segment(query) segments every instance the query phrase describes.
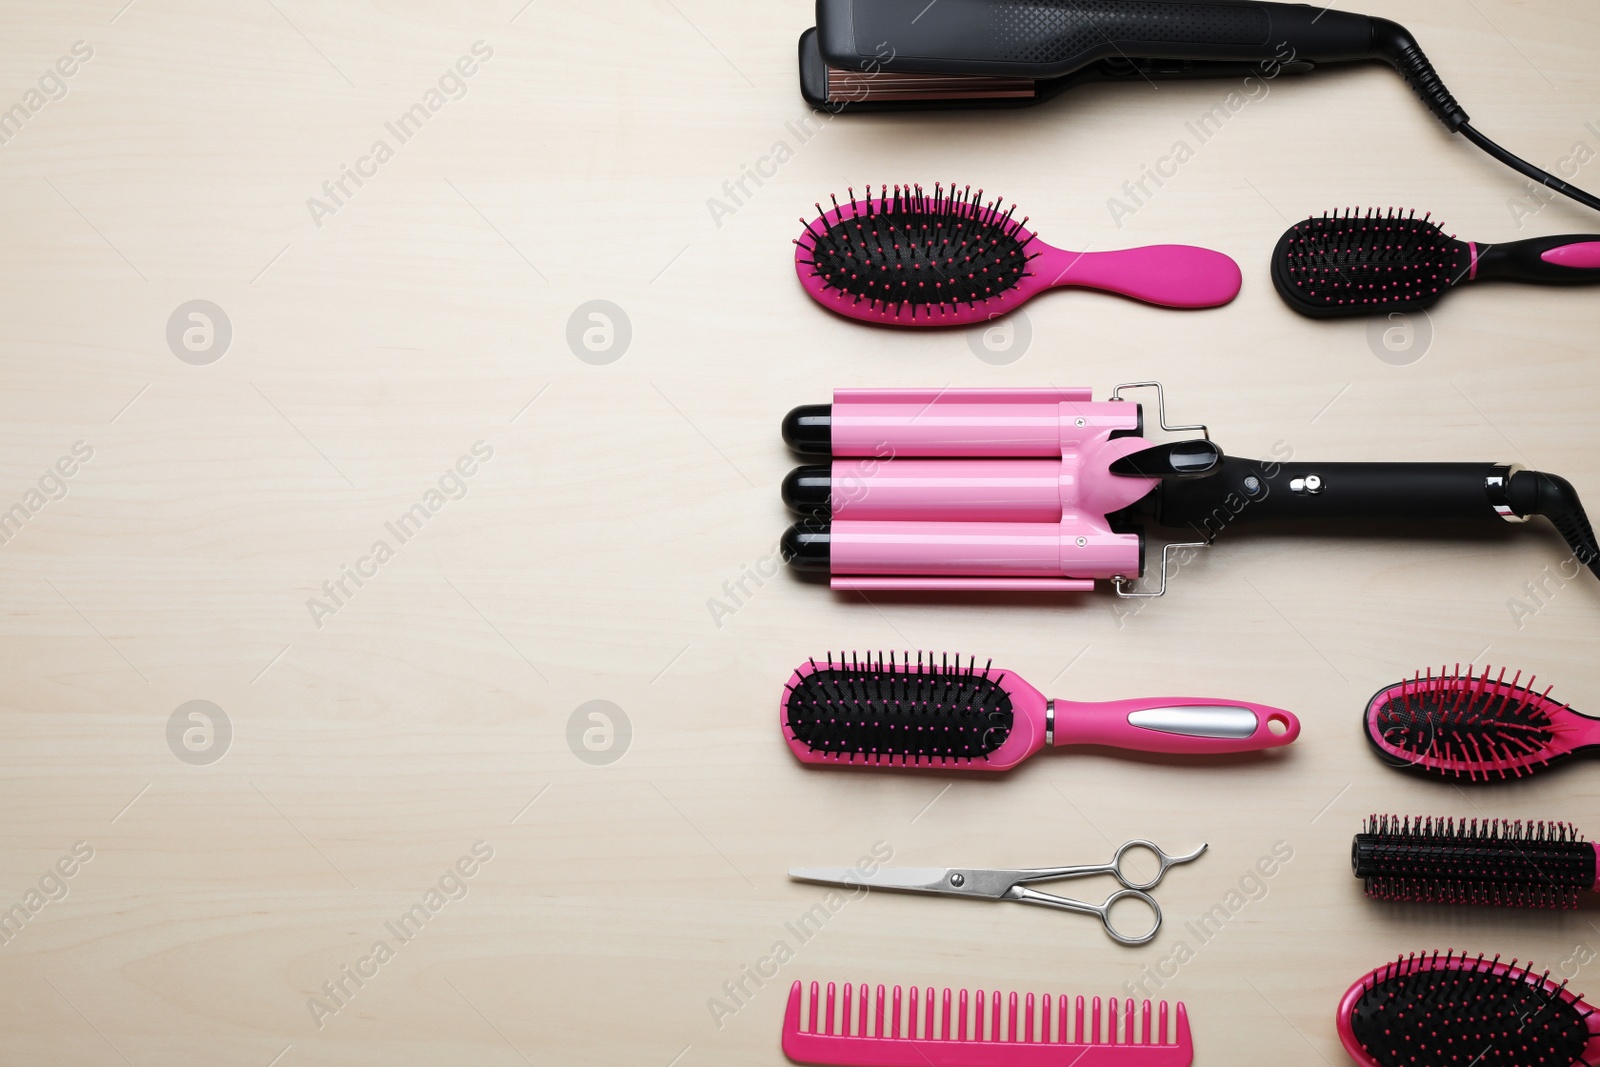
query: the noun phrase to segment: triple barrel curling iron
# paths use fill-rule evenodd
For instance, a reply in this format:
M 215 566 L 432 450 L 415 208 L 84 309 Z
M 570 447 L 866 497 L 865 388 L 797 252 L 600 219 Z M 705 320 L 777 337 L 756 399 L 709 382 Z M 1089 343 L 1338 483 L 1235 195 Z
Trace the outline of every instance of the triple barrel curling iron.
M 1074 86 L 1094 82 L 1151 85 L 1174 79 L 1272 77 L 1308 72 L 1326 64 L 1378 61 L 1398 71 L 1446 128 L 1523 175 L 1592 208 L 1600 209 L 1600 199 L 1512 154 L 1476 130 L 1410 32 L 1391 20 L 1312 5 L 1222 0 L 817 0 L 816 25 L 799 39 L 801 95 L 814 107 L 830 111 L 1021 107 L 1047 100 Z
M 794 469 L 783 483 L 783 500 L 802 517 L 782 537 L 783 555 L 798 570 L 829 574 L 834 589 L 870 591 L 1089 591 L 1104 580 L 1127 598 L 1163 596 L 1174 551 L 1209 544 L 1225 527 L 1262 522 L 1295 522 L 1333 527 L 1349 522 L 1435 523 L 1470 529 L 1543 516 L 1564 536 L 1576 560 L 1600 576 L 1600 546 L 1573 486 L 1561 477 L 1494 463 L 1291 463 L 1226 457 L 1203 426 L 1169 426 L 1158 382 L 1119 385 L 1107 401 L 1094 401 L 1090 389 L 837 389 L 833 404 L 798 407 L 784 419 L 783 436 L 794 451 L 832 461 Z M 1156 589 L 1143 589 L 1146 525 L 1191 533 L 1191 540 L 1164 547 Z M 1124 399 L 1125 392 L 1155 388 L 1160 429 L 1200 435 L 1157 443 L 1146 439 L 1144 406 Z

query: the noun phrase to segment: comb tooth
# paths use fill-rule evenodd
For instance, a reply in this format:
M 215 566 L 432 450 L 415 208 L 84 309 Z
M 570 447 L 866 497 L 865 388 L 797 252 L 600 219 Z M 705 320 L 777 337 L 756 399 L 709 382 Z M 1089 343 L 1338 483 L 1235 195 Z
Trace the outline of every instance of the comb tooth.
M 912 985 L 907 991 L 907 1009 L 903 1034 L 906 1038 L 914 1040 L 919 1036 L 919 987 Z M 899 1013 L 897 1008 L 896 1015 L 898 1020 Z M 899 987 L 896 988 L 898 998 Z
M 1018 1022 L 1019 1016 L 1019 998 L 1017 993 L 1012 992 L 1009 997 L 1009 1017 L 1008 1021 L 1009 1039 L 1014 1043 L 1020 1041 Z M 1031 1040 L 1033 1005 L 1033 997 L 1029 993 L 1028 998 L 1027 1024 L 1028 1036 L 1027 1040 Z
M 1059 999 L 1056 1035 L 1055 1039 L 1057 1043 L 1067 1043 L 1069 1036 L 1069 998 L 1063 994 Z
M 1120 1044 L 1119 1002 L 1116 996 L 1108 999 L 1108 1044 Z
M 783 1026 L 785 1035 L 792 1033 L 806 1033 L 800 1019 L 802 983 L 796 979 L 791 985 L 786 1006 Z
M 1164 1045 L 1169 1043 L 1168 1014 L 1169 1009 L 1168 1002 L 1162 1000 L 1159 1004 L 1158 1010 L 1159 1020 L 1159 1028 L 1158 1043 Z M 1179 1009 L 1180 1013 L 1184 1010 L 1180 1002 Z
M 1092 1001 L 1092 1016 L 1089 1044 L 1095 1044 L 1102 1043 L 1102 1000 L 1099 996 L 1095 996 Z
M 809 1024 L 806 1032 L 814 1034 L 818 1032 L 818 1026 L 819 982 L 813 981 L 810 986 L 809 994 Z
M 888 1032 L 889 1036 L 898 1037 L 902 1036 L 901 1028 L 902 1008 L 902 987 L 895 985 L 892 991 L 892 1009 L 889 1019 Z M 882 995 L 880 986 L 880 1003 L 879 1008 L 881 1017 L 883 1009 L 881 1001 Z M 884 1029 L 880 1022 L 880 1033 Z
M 987 1013 L 986 1015 L 986 992 L 982 989 L 978 989 L 974 1000 L 973 1041 L 985 1041 Z
M 1148 999 L 1142 1002 L 1140 1035 L 1137 1043 L 1144 1045 L 1152 1045 L 1152 1004 Z
M 963 1041 L 968 1040 L 968 1025 L 969 995 L 967 989 L 962 989 L 959 994 L 958 1035 L 956 1040 Z M 946 990 L 946 1001 L 948 1006 L 948 990 Z
M 858 1015 L 856 1032 L 858 1036 L 870 1036 L 869 1023 L 869 1014 L 870 992 L 869 987 L 863 983 L 858 985 Z
M 1040 1006 L 1040 1030 L 1038 1040 L 1042 1043 L 1051 1043 L 1051 1027 L 1053 1019 L 1053 1006 L 1051 993 L 1041 995 Z
M 1073 1041 L 1078 1044 L 1086 1044 L 1091 1043 L 1085 1036 L 1085 997 L 1078 995 L 1075 1002 L 1075 1024 L 1073 1032 Z
M 1003 1040 L 1001 1029 L 1002 998 L 999 990 L 993 992 L 991 999 L 991 1014 L 988 1041 L 997 1042 Z
M 834 1035 L 836 994 L 836 984 L 830 980 L 826 987 L 826 998 L 825 1033 L 830 1036 Z

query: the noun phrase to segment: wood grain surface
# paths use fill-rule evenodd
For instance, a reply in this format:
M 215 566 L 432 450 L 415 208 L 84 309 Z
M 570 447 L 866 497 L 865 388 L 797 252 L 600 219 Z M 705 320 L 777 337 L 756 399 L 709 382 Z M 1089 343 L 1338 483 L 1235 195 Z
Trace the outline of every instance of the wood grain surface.
M 1600 501 L 1595 295 L 1511 285 L 1456 294 L 1390 350 L 1365 322 L 1315 323 L 1289 313 L 1270 288 L 1267 255 L 1291 220 L 1336 206 L 1416 206 L 1478 241 L 1600 229 L 1590 211 L 1529 196 L 1524 182 L 1442 129 L 1392 72 L 1368 66 L 1271 81 L 1201 144 L 1188 127 L 1239 88 L 1219 83 L 1083 89 L 1038 109 L 1001 114 L 818 117 L 797 94 L 794 41 L 813 20 L 806 0 L 462 0 L 55 0 L 0 8 L 0 110 L 0 234 L 0 663 L 0 1061 L 10 1065 L 777 1065 L 785 991 L 798 978 L 1125 996 L 1130 982 L 1190 1006 L 1200 1065 L 1343 1062 L 1332 1013 L 1347 985 L 1398 951 L 1454 947 L 1535 959 L 1600 994 L 1598 912 L 1522 913 L 1374 905 L 1348 871 L 1349 838 L 1370 811 L 1563 819 L 1600 834 L 1596 769 L 1468 792 L 1393 775 L 1368 756 L 1358 717 L 1373 690 L 1430 663 L 1491 662 L 1533 671 L 1579 708 L 1600 714 L 1600 584 L 1558 577 L 1564 546 L 1540 524 L 1491 541 L 1237 537 L 1185 566 L 1165 600 L 853 597 L 803 584 L 777 569 L 783 412 L 842 386 L 1093 386 L 1161 379 L 1175 420 L 1200 421 L 1235 455 L 1505 461 L 1560 473 Z M 1213 766 L 1096 754 L 1046 753 L 1001 780 L 907 773 L 824 773 L 797 765 L 778 737 L 777 696 L 798 661 L 837 648 L 931 649 L 992 657 L 1056 696 L 1091 699 L 1191 691 L 1288 707 L 1306 722 L 1292 751 Z M 1019 202 L 1047 241 L 1080 249 L 1181 241 L 1227 250 L 1246 270 L 1243 296 L 1213 313 L 1172 313 L 1093 293 L 1052 292 L 1027 307 L 1022 347 L 980 360 L 981 337 L 868 329 L 818 310 L 794 281 L 790 241 L 813 202 L 853 184 L 939 180 L 980 185 Z M 1600 12 L 1584 0 L 1369 0 L 1368 9 L 1409 25 L 1481 129 L 1534 160 L 1600 187 Z M 849 864 L 878 846 L 903 865 L 1035 866 L 1098 861 L 1133 836 L 1211 853 L 1160 886 L 1169 928 L 1148 948 L 1117 948 L 1090 921 L 1041 909 L 880 895 L 848 902 L 803 940 L 790 929 L 827 891 L 786 880 L 790 865 Z M 1111 203 L 1186 138 L 1191 158 L 1130 213 Z

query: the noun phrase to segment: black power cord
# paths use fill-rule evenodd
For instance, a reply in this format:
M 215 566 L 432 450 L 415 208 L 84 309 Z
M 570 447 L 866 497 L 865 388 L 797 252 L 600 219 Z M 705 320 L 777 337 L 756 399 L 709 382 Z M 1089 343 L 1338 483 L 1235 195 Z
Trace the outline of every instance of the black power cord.
M 1433 66 L 1410 33 L 1402 26 L 1387 19 L 1372 18 L 1375 53 L 1396 68 L 1427 105 L 1451 132 L 1458 132 L 1491 157 L 1531 179 L 1592 209 L 1600 210 L 1600 198 L 1568 183 L 1503 148 L 1470 125 L 1470 117 L 1446 88 Z
M 1519 157 L 1492 141 L 1469 124 L 1463 123 L 1458 131 L 1489 155 L 1531 179 L 1590 208 L 1600 211 L 1600 198 L 1568 183 Z

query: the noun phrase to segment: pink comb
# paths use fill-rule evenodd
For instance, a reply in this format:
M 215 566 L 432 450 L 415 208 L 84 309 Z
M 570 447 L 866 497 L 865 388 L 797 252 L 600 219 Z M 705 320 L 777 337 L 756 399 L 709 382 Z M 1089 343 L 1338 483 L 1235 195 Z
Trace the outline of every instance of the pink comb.
M 823 306 L 856 320 L 903 326 L 956 326 L 984 322 L 1010 311 L 1046 289 L 1063 286 L 1099 289 L 1157 305 L 1194 310 L 1228 304 L 1241 290 L 1242 276 L 1238 263 L 1220 252 L 1188 245 L 1165 245 L 1106 252 L 1075 252 L 1054 248 L 1041 241 L 997 198 L 985 204 L 983 191 L 936 185 L 931 195 L 916 185 L 882 187 L 875 198 L 869 185 L 865 198 L 822 208 L 796 241 L 796 270 L 806 291 Z
M 827 983 L 824 1001 L 818 982 L 811 982 L 806 1020 L 802 1022 L 802 982 L 796 981 L 791 988 L 783 1028 L 783 1049 L 790 1059 L 798 1063 L 875 1067 L 1186 1067 L 1193 1062 L 1193 1046 L 1185 1004 L 1176 1004 L 1175 1027 L 1170 1027 L 1168 1002 L 1143 1001 L 1137 1010 L 1134 1000 L 1078 998 L 1009 994 L 944 990 L 937 1000 L 934 989 L 877 986 L 874 1006 L 868 985 L 843 985 L 841 999 L 834 983 Z

